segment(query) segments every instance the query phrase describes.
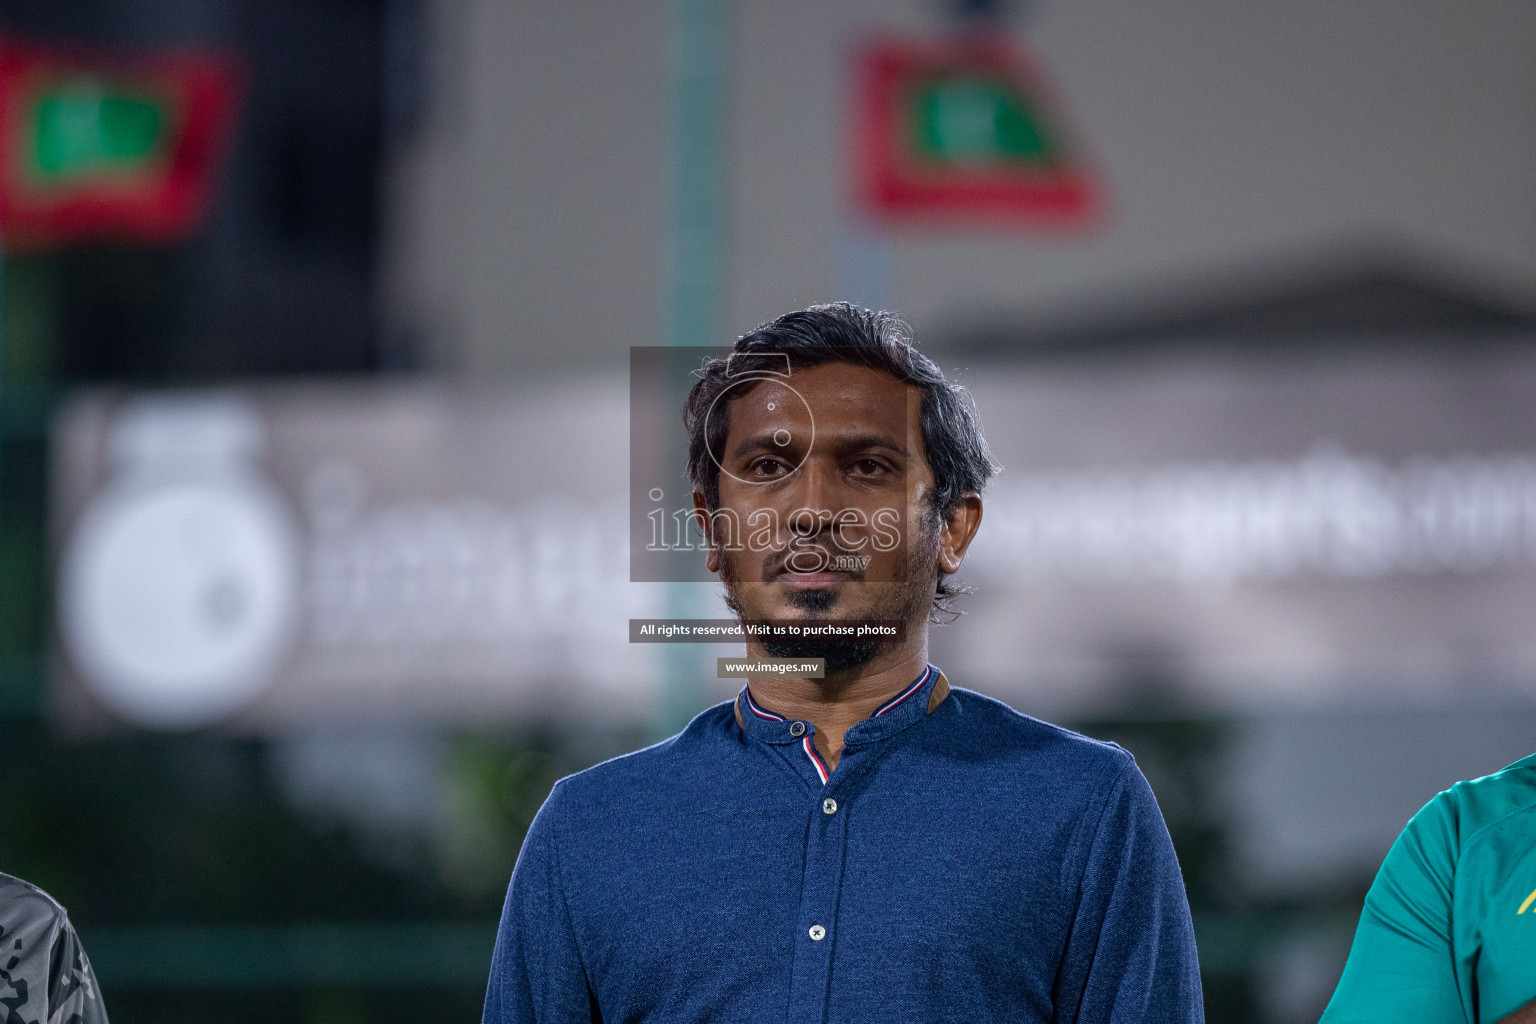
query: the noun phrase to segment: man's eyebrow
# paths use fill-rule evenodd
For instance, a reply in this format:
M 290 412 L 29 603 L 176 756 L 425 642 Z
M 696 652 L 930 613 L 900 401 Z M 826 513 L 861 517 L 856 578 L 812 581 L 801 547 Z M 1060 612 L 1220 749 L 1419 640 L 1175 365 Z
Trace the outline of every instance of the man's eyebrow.
M 910 454 L 906 446 L 890 436 L 881 434 L 861 434 L 828 439 L 824 442 L 837 454 L 844 456 L 855 452 L 881 450 L 906 458 Z M 733 461 L 754 453 L 763 452 L 784 455 L 788 446 L 778 444 L 771 435 L 763 434 L 743 439 L 729 455 Z
M 778 444 L 771 435 L 764 434 L 747 438 L 741 441 L 730 454 L 729 458 L 734 461 L 756 452 L 768 452 L 774 454 L 784 454 L 788 446 Z
M 905 444 L 888 435 L 878 434 L 863 434 L 831 438 L 828 443 L 837 453 L 845 455 L 856 452 L 882 449 L 905 458 L 910 454 Z

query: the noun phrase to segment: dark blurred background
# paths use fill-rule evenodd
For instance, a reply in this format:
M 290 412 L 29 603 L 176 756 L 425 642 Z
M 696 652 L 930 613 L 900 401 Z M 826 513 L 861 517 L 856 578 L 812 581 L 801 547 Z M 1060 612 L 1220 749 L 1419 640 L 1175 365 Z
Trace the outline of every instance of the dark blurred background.
M 545 496 L 573 515 L 622 507 L 623 485 L 591 488 L 579 478 L 622 472 L 629 346 L 719 344 L 788 309 L 839 298 L 904 312 L 926 351 L 974 386 L 1004 469 L 996 521 L 1012 540 L 988 556 L 1029 578 L 982 578 L 973 616 L 943 636 L 936 657 L 956 681 L 1132 750 L 1162 805 L 1190 888 L 1211 1022 L 1313 1021 L 1333 989 L 1374 866 L 1409 815 L 1436 791 L 1529 754 L 1536 723 L 1536 657 L 1523 634 L 1536 594 L 1536 498 L 1523 482 L 1533 426 L 1514 414 L 1536 396 L 1536 12 L 1527 5 L 1214 3 L 682 0 L 534 5 L 485 0 L 0 0 L 0 37 L 97 61 L 198 51 L 231 61 L 244 83 L 201 217 L 176 239 L 110 226 L 65 239 L 0 238 L 0 869 L 42 885 L 71 910 L 117 1024 L 291 1020 L 317 1024 L 477 1020 L 500 901 L 525 828 L 556 778 L 669 733 L 722 691 L 697 653 L 609 648 L 595 668 L 575 626 L 551 650 L 445 625 L 406 639 L 291 610 L 280 683 L 212 713 L 158 718 L 91 687 L 101 670 L 58 619 L 72 538 L 107 493 L 113 417 L 142 396 L 245 395 L 270 444 L 270 477 L 296 515 L 297 552 L 339 552 L 358 609 L 440 558 L 450 583 L 505 529 L 528 532 Z M 1029 486 L 1078 487 L 1077 472 L 1290 465 L 1333 443 L 1362 456 L 1365 478 L 1493 459 L 1462 504 L 1509 537 L 1462 559 L 1410 553 L 1363 567 L 1321 557 L 1253 575 L 1221 562 L 1166 572 L 1027 533 L 1050 517 Z M 1054 207 L 1027 188 L 993 208 L 956 196 L 922 207 L 872 199 L 859 103 L 869 45 L 895 36 L 937 47 L 978 37 L 1006 42 L 1020 75 L 1013 101 L 1047 141 L 1017 158 L 1081 199 Z M 625 613 L 693 613 L 717 599 L 695 584 L 604 584 L 607 563 L 548 608 L 552 636 L 580 614 L 620 638 Z M 973 107 L 935 120 L 936 159 L 962 178 L 973 170 Z M 993 641 L 1034 621 L 1065 640 L 1049 657 Z M 294 570 L 303 610 L 324 604 L 324 560 Z M 1057 437 L 1006 410 L 1060 400 Z M 506 570 L 531 591 L 552 593 L 536 551 Z M 1093 480 L 1080 500 L 1140 502 L 1138 487 Z M 380 605 L 409 619 L 431 599 L 388 592 Z M 378 547 L 415 523 L 442 540 Z M 324 547 L 336 522 L 374 531 Z M 594 611 L 599 591 L 630 595 Z

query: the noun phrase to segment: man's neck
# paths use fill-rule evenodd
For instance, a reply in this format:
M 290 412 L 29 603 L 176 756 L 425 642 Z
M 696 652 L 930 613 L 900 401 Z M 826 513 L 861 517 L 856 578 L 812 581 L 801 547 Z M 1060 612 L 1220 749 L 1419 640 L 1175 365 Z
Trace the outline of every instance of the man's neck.
M 885 702 L 912 684 L 925 670 L 927 662 L 926 635 L 919 635 L 888 653 L 883 652 L 865 666 L 825 679 L 770 677 L 752 677 L 748 684 L 754 701 L 763 707 L 785 717 L 809 721 L 815 728 L 815 746 L 829 769 L 835 768 L 844 745 L 844 736 L 848 729 L 868 717 Z M 762 657 L 767 655 L 757 644 L 748 644 L 748 656 Z

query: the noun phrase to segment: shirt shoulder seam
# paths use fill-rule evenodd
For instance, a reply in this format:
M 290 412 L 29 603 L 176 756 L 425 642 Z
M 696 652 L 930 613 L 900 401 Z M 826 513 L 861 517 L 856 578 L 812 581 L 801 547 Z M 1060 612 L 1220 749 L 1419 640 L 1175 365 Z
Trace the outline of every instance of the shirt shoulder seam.
M 49 910 L 49 917 L 55 927 L 70 927 L 67 909 L 47 892 L 34 884 L 18 877 L 0 873 L 0 882 L 7 882 L 16 884 L 28 890 L 44 904 Z
M 1106 744 L 1114 749 L 1117 755 L 1113 761 L 1114 769 L 1107 772 L 1087 804 L 1087 810 L 1073 834 L 1070 847 L 1074 861 L 1078 863 L 1074 899 L 1074 906 L 1081 901 L 1088 857 L 1086 852 L 1079 856 L 1079 851 L 1086 841 L 1089 848 L 1102 830 L 1103 821 L 1111 803 L 1110 798 L 1125 776 L 1127 767 L 1134 762 L 1129 753 L 1116 744 Z M 1090 830 L 1086 824 L 1090 815 L 1094 821 Z M 1097 814 L 1091 812 L 1096 801 L 1098 805 Z
M 1056 723 L 1027 714 L 998 699 L 982 693 L 951 684 L 951 695 L 956 696 L 958 704 L 970 704 L 999 712 L 1006 717 L 1017 723 L 1041 730 L 1057 738 L 1087 747 L 1115 751 L 1120 755 L 1129 756 L 1125 750 L 1117 744 L 1091 737 Z
M 1458 853 L 1458 859 L 1484 838 L 1489 831 L 1517 816 L 1536 810 L 1536 793 L 1533 793 L 1529 799 L 1522 805 L 1475 829 L 1460 845 Z

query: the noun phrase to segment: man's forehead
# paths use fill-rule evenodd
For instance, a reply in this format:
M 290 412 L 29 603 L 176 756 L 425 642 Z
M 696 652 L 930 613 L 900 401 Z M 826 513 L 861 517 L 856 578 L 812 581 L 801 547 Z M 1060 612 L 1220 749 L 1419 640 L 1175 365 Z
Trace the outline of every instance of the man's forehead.
M 920 390 L 882 371 L 859 365 L 837 362 L 796 370 L 786 379 L 765 379 L 735 403 L 743 416 L 733 416 L 733 425 L 762 417 L 772 418 L 775 413 L 810 410 L 820 424 L 830 428 L 834 421 L 850 425 L 861 422 L 871 426 L 879 424 L 888 429 L 899 428 L 916 409 L 921 394 Z

